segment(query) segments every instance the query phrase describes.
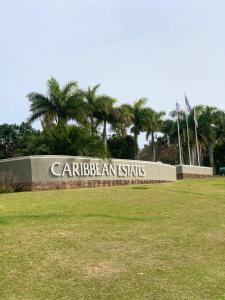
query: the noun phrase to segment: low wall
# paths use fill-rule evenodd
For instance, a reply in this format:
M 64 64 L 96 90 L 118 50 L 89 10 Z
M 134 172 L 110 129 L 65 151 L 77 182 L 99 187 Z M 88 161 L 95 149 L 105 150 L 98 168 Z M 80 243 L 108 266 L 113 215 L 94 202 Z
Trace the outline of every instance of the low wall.
M 212 176 L 213 176 L 213 169 L 209 167 L 198 166 L 182 165 L 177 165 L 176 168 L 177 175 L 177 179 L 196 178 L 206 178 Z
M 15 174 L 17 187 L 18 190 L 43 190 L 65 188 L 72 188 L 89 187 L 106 186 L 132 184 L 142 184 L 151 183 L 170 182 L 176 180 L 176 168 L 173 166 L 160 163 L 155 163 L 151 162 L 113 159 L 102 160 L 102 159 L 84 157 L 62 156 L 29 156 L 10 159 L 0 160 L 0 172 L 5 171 L 11 171 Z

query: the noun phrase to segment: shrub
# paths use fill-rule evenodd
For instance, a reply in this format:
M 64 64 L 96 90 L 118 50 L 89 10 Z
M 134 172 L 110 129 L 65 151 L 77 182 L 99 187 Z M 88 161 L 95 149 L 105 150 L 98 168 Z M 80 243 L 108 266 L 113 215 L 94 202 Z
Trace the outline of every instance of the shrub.
M 98 157 L 105 158 L 106 156 L 103 144 L 100 137 L 96 134 L 91 134 L 88 128 L 84 128 L 73 125 L 55 125 L 49 128 L 45 128 L 41 133 L 38 138 L 35 139 L 28 149 L 29 154 L 42 155 L 70 155 L 74 156 L 79 155 L 94 157 Z
M 7 171 L 9 172 L 2 171 L 4 172 L 0 172 L 0 194 L 3 193 L 7 193 L 14 192 L 16 189 L 16 178 L 13 172 L 11 171 Z
M 123 136 L 112 135 L 108 140 L 108 148 L 111 155 L 111 157 L 115 158 L 124 159 L 134 159 L 135 157 L 135 144 L 134 139 L 131 135 Z

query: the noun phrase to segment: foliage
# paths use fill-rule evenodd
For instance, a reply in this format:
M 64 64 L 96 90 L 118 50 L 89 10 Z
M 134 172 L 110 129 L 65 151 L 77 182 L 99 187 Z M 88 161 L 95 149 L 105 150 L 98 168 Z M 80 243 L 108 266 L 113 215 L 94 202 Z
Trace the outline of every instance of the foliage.
M 99 94 L 100 84 L 80 90 L 76 81 L 71 81 L 62 87 L 56 79 L 52 77 L 47 81 L 47 95 L 35 92 L 30 93 L 28 97 L 30 104 L 30 113 L 29 122 L 40 119 L 43 128 L 43 132 L 35 131 L 28 122 L 20 125 L 12 125 L 4 124 L 0 126 L 0 158 L 14 157 L 19 155 L 42 154 L 56 153 L 60 154 L 105 156 L 110 153 L 115 157 L 132 158 L 137 159 L 141 158 L 154 161 L 159 160 L 172 163 L 177 163 L 178 150 L 177 115 L 176 111 L 170 112 L 170 118 L 164 120 L 165 112 L 158 112 L 147 106 L 147 98 L 140 98 L 132 104 L 124 104 L 117 106 L 117 100 L 109 95 Z M 224 163 L 223 148 L 225 141 L 225 112 L 213 106 L 198 105 L 187 116 L 184 111 L 179 113 L 181 143 L 183 163 L 189 164 L 188 141 L 186 118 L 188 120 L 190 145 L 192 164 L 197 165 L 197 157 L 194 110 L 195 110 L 198 124 L 198 139 L 201 164 L 211 166 L 218 170 L 219 166 Z M 139 154 L 138 138 L 141 132 L 146 132 L 146 138 L 150 143 Z M 112 138 L 107 138 L 109 128 L 111 132 Z M 130 147 L 131 151 L 126 151 L 124 147 Z M 133 140 L 135 146 L 133 156 Z M 128 134 L 133 134 L 133 139 Z
M 117 114 L 117 110 L 114 107 L 115 102 L 116 104 L 116 99 L 112 98 L 108 96 L 102 96 L 99 100 L 96 106 L 96 116 L 100 123 L 104 124 L 103 125 L 102 139 L 105 149 L 106 152 L 107 150 L 107 123 L 113 123 L 116 118 Z
M 141 98 L 135 102 L 133 106 L 131 105 L 125 104 L 120 108 L 123 113 L 123 110 L 126 114 L 125 116 L 127 119 L 127 124 L 125 126 L 131 121 L 131 131 L 134 135 L 135 145 L 135 159 L 139 159 L 138 137 L 141 132 L 145 131 L 146 127 L 146 124 L 149 123 L 152 117 L 152 109 L 151 109 L 147 107 L 146 108 L 147 98 Z
M 77 87 L 77 83 L 74 81 L 69 82 L 61 89 L 58 82 L 55 78 L 51 78 L 47 83 L 48 87 L 47 96 L 39 93 L 33 92 L 27 95 L 30 102 L 30 108 L 31 114 L 29 118 L 29 122 L 32 122 L 38 119 L 41 119 L 43 127 L 47 127 L 51 126 L 55 124 L 59 124 L 63 125 L 67 124 L 68 120 L 71 119 L 75 120 L 80 123 L 84 121 L 84 107 L 82 99 L 78 91 Z
M 225 167 L 225 142 L 221 143 L 223 144 L 216 145 L 214 153 L 215 165 L 215 167 L 218 174 L 220 168 L 223 167 Z
M 39 132 L 32 128 L 30 124 L 28 123 L 24 123 L 24 122 L 20 124 L 22 125 L 11 124 L 6 124 L 0 125 L 0 159 L 8 158 L 20 155 L 24 155 L 28 154 L 27 151 L 28 145 L 33 142 L 31 141 L 39 135 Z
M 28 151 L 33 154 L 47 155 L 77 155 L 92 156 L 105 157 L 106 155 L 102 142 L 100 138 L 97 134 L 91 134 L 88 129 L 84 127 L 80 127 L 73 125 L 56 125 L 49 128 L 45 128 L 40 135 L 29 148 Z
M 156 155 L 155 138 L 155 133 L 158 132 L 162 131 L 162 127 L 164 122 L 163 117 L 165 116 L 165 112 L 161 111 L 162 112 L 157 112 L 153 110 L 152 109 L 150 116 L 150 118 L 147 118 L 147 121 L 145 126 L 146 134 L 146 139 L 148 139 L 150 135 L 151 136 L 151 140 L 152 156 L 152 161 L 156 161 Z
M 98 95 L 98 89 L 100 88 L 100 84 L 98 84 L 93 87 L 89 87 L 85 90 L 79 90 L 80 95 L 84 102 L 84 108 L 86 116 L 86 119 L 85 126 L 90 128 L 92 133 L 97 133 L 98 127 L 102 124 L 103 120 L 108 118 L 108 113 L 109 115 L 115 102 L 115 100 L 105 95 Z
M 125 137 L 127 134 L 127 130 L 132 126 L 133 114 L 132 109 L 130 105 L 128 105 L 124 104 L 116 108 L 116 110 L 115 119 L 114 117 L 111 123 L 111 128 L 113 132 L 115 132 L 116 135 Z
M 164 163 L 171 164 L 173 165 L 178 164 L 177 153 L 177 145 L 170 143 L 169 142 L 165 136 L 161 137 L 158 137 L 156 141 L 154 142 L 155 144 L 155 155 L 152 150 L 152 146 L 151 142 L 147 145 L 144 146 L 140 153 L 140 158 L 141 160 L 154 161 L 159 161 Z
M 108 143 L 108 149 L 109 153 L 112 158 L 127 159 L 134 159 L 135 155 L 135 144 L 134 139 L 133 137 L 129 135 L 125 136 L 115 135 L 113 135 L 109 138 Z
M 205 106 L 201 105 L 194 108 L 188 116 L 189 129 L 190 141 L 192 152 L 192 163 L 196 163 L 196 142 L 195 129 L 194 110 L 195 108 L 198 125 L 197 132 L 200 151 L 200 160 L 202 165 L 208 165 L 214 167 L 214 158 L 216 159 L 214 152 L 214 148 L 224 143 L 225 139 L 225 112 L 220 110 L 215 107 Z M 184 161 L 188 164 L 188 158 L 187 151 L 183 150 L 187 148 L 187 138 L 186 117 L 184 112 L 180 112 L 179 115 L 180 131 L 182 148 L 183 152 Z M 177 124 L 176 120 L 169 119 L 165 121 L 162 131 L 163 131 L 170 141 L 170 143 L 174 143 L 177 144 Z M 174 110 L 170 115 L 175 119 L 176 117 L 176 112 Z M 216 170 L 217 168 L 218 162 L 216 162 Z

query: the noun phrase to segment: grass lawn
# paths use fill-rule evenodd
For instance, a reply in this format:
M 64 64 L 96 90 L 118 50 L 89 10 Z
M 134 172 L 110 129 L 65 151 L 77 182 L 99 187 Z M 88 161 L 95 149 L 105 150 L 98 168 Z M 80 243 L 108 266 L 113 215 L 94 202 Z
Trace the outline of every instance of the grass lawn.
M 0 195 L 0 299 L 24 299 L 136 299 L 225 299 L 225 179 L 221 178 L 179 181 L 175 183 L 89 189 L 18 193 Z

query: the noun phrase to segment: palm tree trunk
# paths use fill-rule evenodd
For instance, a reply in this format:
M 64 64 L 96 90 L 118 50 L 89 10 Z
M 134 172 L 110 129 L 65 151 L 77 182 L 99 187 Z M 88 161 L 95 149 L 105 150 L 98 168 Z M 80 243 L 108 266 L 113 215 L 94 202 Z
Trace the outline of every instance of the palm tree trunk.
M 138 146 L 138 134 L 136 133 L 134 133 L 135 147 L 135 160 L 138 160 L 139 159 Z
M 93 117 L 91 115 L 90 119 L 91 129 L 91 133 L 94 134 L 95 132 L 95 126 Z
M 107 150 L 107 130 L 106 132 L 107 128 L 106 130 L 107 123 L 105 119 L 103 125 L 103 129 L 102 138 L 105 149 L 106 152 Z
M 200 165 L 204 166 L 202 165 L 204 165 L 203 158 L 203 150 L 201 146 L 202 145 L 199 145 L 200 159 Z
M 209 143 L 208 148 L 208 153 L 209 157 L 210 165 L 213 169 L 213 173 L 214 171 L 214 147 L 212 143 Z
M 154 132 L 152 132 L 151 135 L 152 149 L 152 159 L 154 163 L 156 160 L 156 154 L 155 147 L 154 136 Z

